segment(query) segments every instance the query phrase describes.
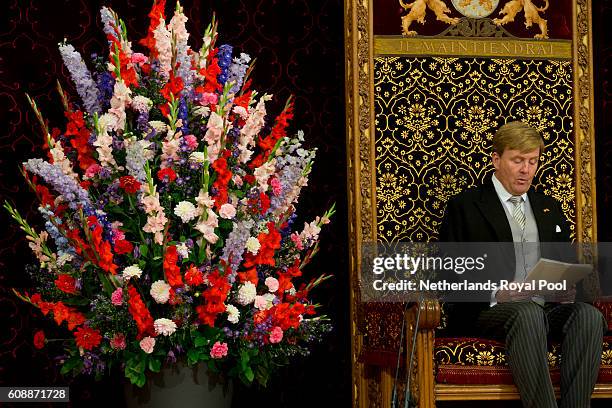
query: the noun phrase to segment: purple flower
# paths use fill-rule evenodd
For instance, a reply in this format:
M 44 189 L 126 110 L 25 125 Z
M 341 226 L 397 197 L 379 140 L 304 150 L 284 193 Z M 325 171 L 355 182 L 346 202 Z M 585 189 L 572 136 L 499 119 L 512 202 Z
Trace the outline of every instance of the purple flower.
M 242 257 L 247 241 L 251 235 L 251 229 L 254 224 L 252 220 L 244 220 L 234 223 L 233 228 L 226 241 L 221 258 L 222 259 L 227 262 L 231 257 L 231 262 L 230 266 L 232 271 L 236 271 L 238 266 L 242 260 Z M 228 277 L 232 283 L 235 274 L 234 272 Z
M 224 85 L 228 79 L 229 69 L 232 62 L 232 56 L 231 58 L 232 50 L 232 46 L 226 44 L 222 44 L 224 45 L 219 46 L 218 53 L 218 65 L 221 69 L 221 73 L 219 74 L 217 78 L 220 84 Z
M 97 86 L 99 90 L 98 101 L 100 106 L 104 109 L 108 108 L 110 105 L 110 101 L 112 97 L 114 90 L 115 79 L 107 70 L 97 75 Z
M 101 111 L 99 100 L 98 90 L 86 65 L 79 52 L 77 52 L 71 44 L 60 44 L 59 51 L 75 85 L 87 112 L 92 115 Z
M 78 184 L 76 180 L 62 172 L 61 168 L 40 159 L 31 159 L 24 163 L 25 168 L 30 172 L 35 174 L 41 177 L 59 193 L 68 203 L 70 208 L 74 210 L 81 206 L 86 210 L 92 209 L 90 198 L 87 192 Z
M 243 83 L 244 77 L 248 68 L 248 64 L 251 59 L 249 55 L 244 53 L 241 53 L 239 58 L 234 58 L 233 62 L 229 68 L 229 72 L 228 81 L 235 83 L 230 90 L 230 93 L 237 93 L 241 88 Z

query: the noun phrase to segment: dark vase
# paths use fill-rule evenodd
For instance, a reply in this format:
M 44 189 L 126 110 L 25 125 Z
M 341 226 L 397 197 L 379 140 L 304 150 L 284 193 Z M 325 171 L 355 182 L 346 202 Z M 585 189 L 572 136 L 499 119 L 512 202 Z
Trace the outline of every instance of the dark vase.
M 216 408 L 230 408 L 232 397 L 231 384 L 220 382 L 217 376 L 209 375 L 206 365 L 202 364 L 195 367 L 189 367 L 180 361 L 171 366 L 165 367 L 158 373 L 150 373 L 147 378 L 147 383 L 141 389 L 127 382 L 124 389 L 127 408 L 145 407 L 158 408 L 178 407 L 185 408 L 197 407 Z

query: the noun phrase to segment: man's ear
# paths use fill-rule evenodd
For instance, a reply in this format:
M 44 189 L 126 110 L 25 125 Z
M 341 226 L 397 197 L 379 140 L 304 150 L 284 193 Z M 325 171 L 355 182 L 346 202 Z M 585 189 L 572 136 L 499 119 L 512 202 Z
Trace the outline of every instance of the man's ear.
M 492 162 L 495 169 L 498 170 L 501 159 L 500 155 L 497 152 L 493 152 L 492 155 Z

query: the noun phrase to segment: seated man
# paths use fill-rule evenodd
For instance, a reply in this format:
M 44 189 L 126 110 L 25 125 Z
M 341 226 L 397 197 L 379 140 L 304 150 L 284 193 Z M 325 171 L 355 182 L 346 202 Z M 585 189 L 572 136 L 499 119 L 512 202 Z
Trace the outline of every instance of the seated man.
M 544 303 L 541 298 L 535 298 L 533 293 L 522 294 L 511 291 L 498 291 L 492 295 L 490 304 L 481 304 L 475 319 L 479 332 L 483 335 L 500 338 L 505 341 L 509 364 L 524 407 L 544 408 L 557 406 L 548 368 L 547 334 L 562 336 L 561 387 L 561 407 L 590 407 L 590 397 L 596 382 L 601 358 L 603 335 L 606 323 L 601 313 L 591 305 L 584 303 Z M 449 201 L 440 232 L 440 242 L 569 242 L 569 229 L 559 206 L 554 199 L 530 189 L 544 145 L 538 131 L 523 123 L 518 121 L 505 124 L 494 134 L 492 160 L 495 171 L 494 175 L 482 185 L 459 194 Z M 523 253 L 521 263 L 516 259 L 507 260 L 512 267 L 510 280 L 521 281 L 526 277 L 525 264 L 535 264 L 532 253 Z M 575 290 L 565 295 L 565 300 L 573 300 Z

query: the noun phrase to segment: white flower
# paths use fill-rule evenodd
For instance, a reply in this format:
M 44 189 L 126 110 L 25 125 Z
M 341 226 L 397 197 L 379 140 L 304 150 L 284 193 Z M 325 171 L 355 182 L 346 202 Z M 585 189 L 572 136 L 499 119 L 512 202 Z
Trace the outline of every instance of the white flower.
M 255 285 L 251 282 L 246 281 L 239 289 L 236 301 L 242 305 L 247 305 L 251 303 L 255 300 L 256 294 L 256 289 Z
M 169 319 L 165 318 L 159 318 L 154 321 L 154 326 L 156 334 L 160 334 L 166 336 L 172 335 L 176 330 L 177 327 L 175 322 Z
M 149 124 L 156 132 L 161 133 L 165 132 L 168 129 L 166 124 L 164 122 L 160 121 L 150 121 Z
M 167 302 L 169 298 L 170 292 L 170 286 L 166 282 L 162 280 L 158 280 L 151 285 L 150 294 L 154 299 L 158 303 L 162 304 Z
M 240 315 L 240 313 L 237 307 L 233 305 L 229 304 L 231 305 L 226 305 L 226 311 L 228 314 L 228 318 L 227 318 L 230 323 L 238 323 Z
M 232 204 L 226 203 L 221 206 L 219 210 L 219 214 L 222 218 L 226 219 L 230 219 L 234 218 L 236 214 L 236 210 L 234 206 Z
M 189 257 L 190 250 L 189 249 L 185 242 L 181 242 L 183 243 L 178 244 L 176 248 L 179 255 L 184 259 Z
M 236 114 L 240 116 L 243 120 L 246 120 L 248 117 L 248 113 L 246 109 L 244 107 L 240 106 L 234 106 L 233 110 L 232 111 Z
M 260 249 L 261 245 L 257 238 L 255 237 L 249 237 L 246 243 L 246 247 L 247 251 L 254 255 L 256 255 Z
M 189 157 L 189 161 L 196 163 L 203 163 L 207 160 L 206 159 L 204 152 L 200 152 L 196 151 L 197 152 L 192 152 Z
M 129 280 L 130 278 L 135 277 L 139 278 L 142 274 L 142 271 L 138 265 L 134 264 L 134 265 L 129 266 L 124 269 L 122 275 L 125 280 Z
M 144 111 L 148 112 L 151 107 L 152 107 L 153 103 L 150 99 L 146 97 L 141 95 L 136 95 L 132 100 L 132 102 L 131 107 L 140 112 Z
M 197 211 L 195 206 L 191 202 L 185 201 L 180 201 L 174 209 L 174 214 L 181 218 L 183 223 L 187 223 L 194 219 L 197 215 Z
M 206 118 L 210 113 L 210 108 L 207 106 L 196 106 L 193 110 L 194 115 L 204 117 L 202 118 Z

